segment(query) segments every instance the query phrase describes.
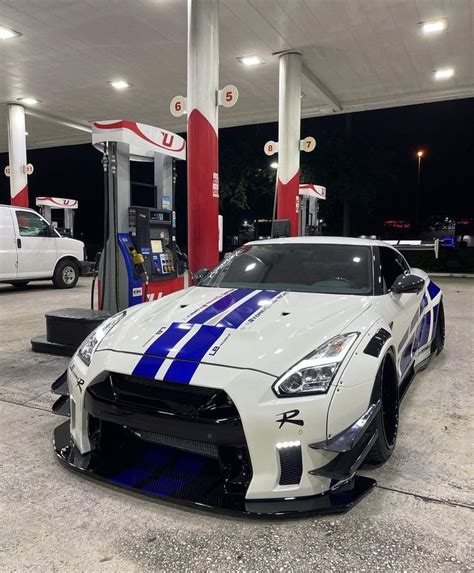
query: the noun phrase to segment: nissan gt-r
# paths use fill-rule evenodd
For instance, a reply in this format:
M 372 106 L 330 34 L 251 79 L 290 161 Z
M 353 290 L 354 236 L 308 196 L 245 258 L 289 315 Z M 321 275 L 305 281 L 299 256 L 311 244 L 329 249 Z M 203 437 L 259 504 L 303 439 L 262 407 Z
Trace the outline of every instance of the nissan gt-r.
M 241 247 L 212 270 L 198 272 L 199 284 L 155 301 L 129 308 L 106 320 L 86 338 L 73 357 L 66 372 L 53 385 L 53 391 L 61 395 L 53 410 L 71 417 L 55 430 L 55 452 L 63 463 L 108 482 L 146 494 L 202 506 L 250 514 L 289 515 L 346 510 L 363 497 L 376 482 L 356 473 L 363 462 L 381 464 L 389 458 L 396 444 L 400 401 L 416 373 L 444 348 L 444 318 L 442 292 L 423 270 L 411 268 L 402 254 L 382 241 L 363 239 L 306 237 L 256 241 Z

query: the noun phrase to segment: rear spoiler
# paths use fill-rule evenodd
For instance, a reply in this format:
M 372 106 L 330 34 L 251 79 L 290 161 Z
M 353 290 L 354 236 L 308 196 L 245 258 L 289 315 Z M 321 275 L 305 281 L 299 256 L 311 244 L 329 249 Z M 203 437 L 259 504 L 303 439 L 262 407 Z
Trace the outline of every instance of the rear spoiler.
M 434 250 L 435 258 L 438 259 L 439 257 L 439 252 L 440 240 L 435 238 L 434 242 L 428 242 L 420 240 L 383 240 L 388 244 L 396 248 L 401 251 L 427 251 Z

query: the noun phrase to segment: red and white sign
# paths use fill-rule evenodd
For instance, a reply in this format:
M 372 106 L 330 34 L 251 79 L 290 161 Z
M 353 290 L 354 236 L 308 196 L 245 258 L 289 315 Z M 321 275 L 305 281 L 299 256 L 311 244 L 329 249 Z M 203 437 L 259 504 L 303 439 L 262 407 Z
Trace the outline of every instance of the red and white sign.
M 186 141 L 180 136 L 172 132 L 159 128 L 127 120 L 106 120 L 100 121 L 92 122 L 92 144 L 102 152 L 102 143 L 107 142 L 116 142 L 129 144 L 130 150 L 130 158 L 133 160 L 143 161 L 152 160 L 156 152 L 179 159 L 186 159 Z
M 11 175 L 11 168 L 8 164 L 4 169 L 4 173 L 6 177 L 10 177 Z
M 187 287 L 185 277 L 180 277 L 176 278 L 158 282 L 151 281 L 148 286 L 147 291 L 147 300 L 144 302 L 157 300 L 167 295 Z
M 33 164 L 29 163 L 28 164 L 23 166 L 23 172 L 27 174 L 27 175 L 31 175 L 34 171 L 34 168 Z
M 315 138 L 309 136 L 304 139 L 300 141 L 300 150 L 303 151 L 308 152 L 312 152 L 316 147 L 316 142 Z
M 319 199 L 326 200 L 326 187 L 318 185 L 312 184 L 300 184 L 299 189 L 299 195 L 313 196 Z
M 219 174 L 214 172 L 213 175 L 212 192 L 212 196 L 216 198 L 220 197 L 219 196 Z
M 178 95 L 173 98 L 170 103 L 170 113 L 175 117 L 179 117 L 186 113 L 187 113 L 187 100 L 185 97 Z
M 271 156 L 278 152 L 278 143 L 270 140 L 271 141 L 266 142 L 265 146 L 264 147 L 264 151 L 267 156 Z
M 238 100 L 239 94 L 237 87 L 233 85 L 227 85 L 222 89 L 218 91 L 218 105 L 222 105 L 224 107 L 228 108 L 232 107 L 236 104 Z
M 45 196 L 43 197 L 37 197 L 35 201 L 37 206 L 48 206 L 53 208 L 57 208 L 78 209 L 78 200 L 73 199 L 52 197 Z

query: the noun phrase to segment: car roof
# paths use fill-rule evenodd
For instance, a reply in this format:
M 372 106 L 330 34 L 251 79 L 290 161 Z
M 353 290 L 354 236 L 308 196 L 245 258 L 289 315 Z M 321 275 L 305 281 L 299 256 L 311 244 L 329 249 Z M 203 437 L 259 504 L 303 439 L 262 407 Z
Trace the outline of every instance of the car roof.
M 291 237 L 272 239 L 259 240 L 246 243 L 251 245 L 260 244 L 323 244 L 342 245 L 365 246 L 390 246 L 389 244 L 383 241 L 374 239 L 347 237 L 315 236 L 309 237 Z
M 18 205 L 14 205 L 0 204 L 0 207 L 4 207 L 7 208 L 24 210 L 31 211 L 37 214 L 39 214 L 33 208 L 20 206 Z

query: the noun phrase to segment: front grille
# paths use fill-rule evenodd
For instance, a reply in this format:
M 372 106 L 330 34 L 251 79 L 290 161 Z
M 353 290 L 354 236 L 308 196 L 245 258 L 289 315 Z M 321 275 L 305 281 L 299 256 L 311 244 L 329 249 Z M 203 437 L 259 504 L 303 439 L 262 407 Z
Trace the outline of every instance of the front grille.
M 160 490 L 183 480 L 180 468 L 187 467 L 207 469 L 199 472 L 200 477 L 192 481 L 192 490 L 199 490 L 204 500 L 208 500 L 207 487 L 228 499 L 235 497 L 239 504 L 246 492 L 252 476 L 252 471 L 244 432 L 237 408 L 224 390 L 166 382 L 112 372 L 104 380 L 88 386 L 84 398 L 84 408 L 91 422 L 96 420 L 99 430 L 94 439 L 97 447 L 102 453 L 115 451 L 112 456 L 124 470 L 121 474 L 140 476 L 146 465 L 146 488 L 149 489 L 149 479 L 153 479 Z M 185 487 L 179 496 L 196 495 Z M 170 467 L 176 465 L 178 473 Z M 205 493 L 201 491 L 206 482 Z M 205 481 L 200 480 L 205 473 Z M 169 481 L 172 474 L 174 482 Z
M 219 449 L 215 444 L 203 442 L 161 434 L 154 432 L 139 430 L 131 430 L 135 436 L 145 441 L 171 447 L 209 457 L 215 458 L 219 458 Z
M 280 467 L 281 470 L 280 475 L 279 485 L 296 485 L 300 483 L 302 474 L 302 466 L 301 445 L 279 449 Z
M 147 378 L 116 373 L 111 372 L 106 382 L 110 385 L 115 397 L 118 401 L 158 410 L 162 412 L 196 418 L 212 420 L 239 418 L 238 411 L 230 398 L 225 391 L 211 388 L 166 382 Z

